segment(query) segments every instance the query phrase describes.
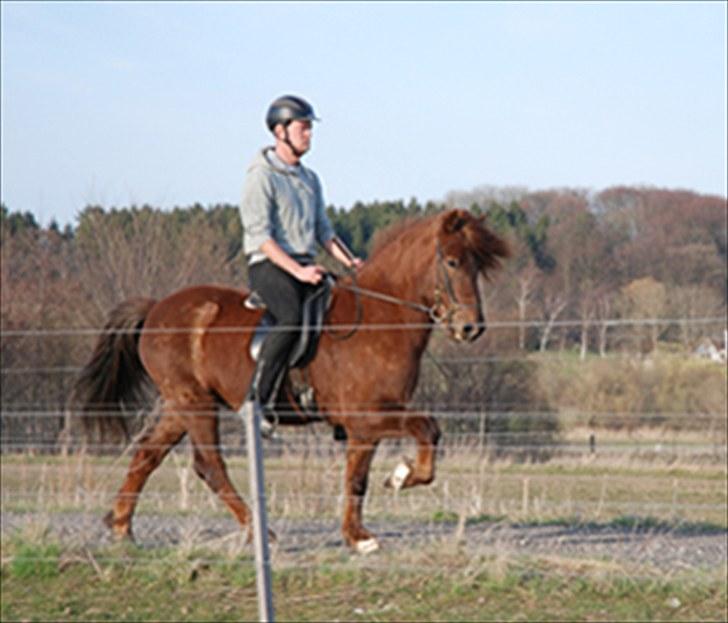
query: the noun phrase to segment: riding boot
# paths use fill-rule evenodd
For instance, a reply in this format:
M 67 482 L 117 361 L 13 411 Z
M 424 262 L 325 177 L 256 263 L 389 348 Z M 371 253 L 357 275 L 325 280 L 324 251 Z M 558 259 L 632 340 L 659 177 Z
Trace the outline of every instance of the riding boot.
M 267 260 L 253 265 L 250 269 L 250 279 L 252 288 L 259 293 L 267 305 L 268 311 L 275 319 L 276 328 L 268 333 L 262 345 L 248 397 L 258 401 L 266 418 L 261 420 L 262 424 L 270 418 L 274 423 L 277 418 L 274 408 L 280 386 L 281 380 L 286 374 L 292 350 L 299 338 L 302 313 L 302 303 L 309 287 Z
M 269 400 L 264 405 L 259 394 L 259 386 L 265 362 L 262 358 L 258 363 L 254 374 L 253 379 L 245 399 L 238 413 L 243 419 L 248 412 L 246 408 L 247 403 L 252 403 L 253 408 L 250 412 L 260 417 L 260 426 L 261 436 L 265 439 L 269 440 L 274 438 L 277 425 L 277 418 Z

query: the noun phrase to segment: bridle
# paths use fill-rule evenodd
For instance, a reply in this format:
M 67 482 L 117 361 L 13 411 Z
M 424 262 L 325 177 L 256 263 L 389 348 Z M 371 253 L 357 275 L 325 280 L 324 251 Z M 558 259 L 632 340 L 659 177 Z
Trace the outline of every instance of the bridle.
M 459 301 L 454 291 L 448 269 L 447 262 L 444 257 L 441 244 L 438 239 L 436 247 L 438 277 L 435 289 L 435 301 L 430 311 L 431 318 L 437 323 L 450 322 L 455 313 L 462 309 L 477 308 L 479 303 L 466 304 Z M 445 287 L 444 289 L 449 299 L 450 304 L 446 308 L 445 313 L 440 316 L 437 315 L 437 309 L 444 301 L 441 280 Z
M 443 325 L 448 324 L 459 310 L 478 307 L 479 303 L 466 304 L 460 302 L 454 290 L 441 244 L 438 239 L 436 249 L 436 281 L 433 304 L 430 306 L 361 287 L 356 284 L 356 276 L 353 270 L 348 269 L 346 273 L 352 277 L 353 285 L 337 284 L 341 288 L 353 292 L 356 296 L 357 314 L 352 329 L 343 336 L 333 336 L 337 339 L 345 339 L 352 336 L 361 324 L 362 312 L 360 296 L 366 297 L 409 308 L 425 314 L 436 324 Z M 445 293 L 450 303 L 446 305 L 443 313 L 439 311 L 445 302 Z

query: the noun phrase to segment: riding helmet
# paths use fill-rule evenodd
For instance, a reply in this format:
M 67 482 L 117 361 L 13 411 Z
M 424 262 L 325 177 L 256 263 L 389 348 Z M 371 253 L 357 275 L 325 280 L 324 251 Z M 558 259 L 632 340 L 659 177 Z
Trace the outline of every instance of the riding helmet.
M 301 98 L 291 95 L 288 95 L 277 98 L 270 106 L 266 116 L 266 123 L 271 133 L 276 125 L 280 123 L 287 125 L 292 121 L 297 120 L 302 120 L 319 121 L 314 112 L 314 110 L 310 103 Z

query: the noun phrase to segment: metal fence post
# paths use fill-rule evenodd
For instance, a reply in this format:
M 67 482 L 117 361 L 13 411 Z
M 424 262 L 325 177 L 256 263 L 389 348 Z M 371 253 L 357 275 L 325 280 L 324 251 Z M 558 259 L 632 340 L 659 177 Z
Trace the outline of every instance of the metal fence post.
M 246 432 L 248 453 L 250 488 L 253 516 L 253 529 L 259 614 L 259 620 L 264 623 L 273 622 L 274 617 L 268 535 L 266 501 L 264 486 L 264 471 L 260 423 L 261 411 L 257 409 L 252 401 L 246 401 L 242 410 L 246 425 Z

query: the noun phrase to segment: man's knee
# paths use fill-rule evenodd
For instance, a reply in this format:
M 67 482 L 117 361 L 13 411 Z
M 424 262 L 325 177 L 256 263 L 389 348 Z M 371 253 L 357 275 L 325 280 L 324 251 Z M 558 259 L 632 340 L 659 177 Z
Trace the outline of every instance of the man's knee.
M 285 309 L 277 310 L 275 314 L 276 322 L 279 327 L 290 327 L 296 330 L 301 326 L 302 312 L 301 305 L 296 301 L 290 301 L 289 305 L 287 305 Z

